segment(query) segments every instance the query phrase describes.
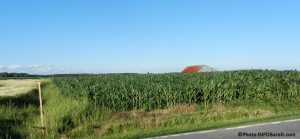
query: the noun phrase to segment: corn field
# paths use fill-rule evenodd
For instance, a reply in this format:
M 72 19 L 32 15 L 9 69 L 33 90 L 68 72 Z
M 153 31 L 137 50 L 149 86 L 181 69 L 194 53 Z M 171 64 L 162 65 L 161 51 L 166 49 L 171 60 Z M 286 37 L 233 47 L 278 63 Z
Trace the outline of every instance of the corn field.
M 169 107 L 180 104 L 192 104 L 207 105 L 220 102 L 224 103 L 235 100 L 250 101 L 254 100 L 279 99 L 292 99 L 300 95 L 300 73 L 296 71 L 276 71 L 254 70 L 247 71 L 241 71 L 219 72 L 204 73 L 184 74 L 177 73 L 167 74 L 105 74 L 85 76 L 75 77 L 67 77 L 55 78 L 54 81 L 63 93 L 63 94 L 80 99 L 87 97 L 90 103 L 98 106 L 120 111 L 139 109 L 151 110 Z

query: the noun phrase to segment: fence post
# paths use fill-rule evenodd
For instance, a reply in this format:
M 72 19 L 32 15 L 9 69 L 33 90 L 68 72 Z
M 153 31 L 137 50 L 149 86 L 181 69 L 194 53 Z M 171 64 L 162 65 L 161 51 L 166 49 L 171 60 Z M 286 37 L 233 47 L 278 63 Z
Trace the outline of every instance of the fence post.
M 45 134 L 45 129 L 43 120 L 44 120 L 43 116 L 43 112 L 42 99 L 41 85 L 39 81 L 38 84 L 39 95 L 40 107 L 40 112 L 41 124 L 42 134 Z

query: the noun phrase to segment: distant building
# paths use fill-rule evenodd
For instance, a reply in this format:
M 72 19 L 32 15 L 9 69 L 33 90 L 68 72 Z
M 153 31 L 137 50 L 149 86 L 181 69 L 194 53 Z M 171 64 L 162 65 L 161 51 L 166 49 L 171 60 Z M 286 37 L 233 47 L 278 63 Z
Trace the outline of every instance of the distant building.
M 206 65 L 196 65 L 192 66 L 189 66 L 185 68 L 182 72 L 183 73 L 190 73 L 205 72 L 210 72 L 217 71 L 217 70 L 213 68 Z

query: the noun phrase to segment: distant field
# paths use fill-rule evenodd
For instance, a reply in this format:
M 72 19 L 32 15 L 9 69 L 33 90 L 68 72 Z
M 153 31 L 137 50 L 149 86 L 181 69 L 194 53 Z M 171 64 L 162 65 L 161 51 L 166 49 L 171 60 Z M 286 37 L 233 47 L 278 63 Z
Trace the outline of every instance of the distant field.
M 37 86 L 37 81 L 39 80 L 29 79 L 23 79 L 21 80 L 0 80 L 0 96 L 14 96 L 20 94 L 26 93 L 36 88 Z

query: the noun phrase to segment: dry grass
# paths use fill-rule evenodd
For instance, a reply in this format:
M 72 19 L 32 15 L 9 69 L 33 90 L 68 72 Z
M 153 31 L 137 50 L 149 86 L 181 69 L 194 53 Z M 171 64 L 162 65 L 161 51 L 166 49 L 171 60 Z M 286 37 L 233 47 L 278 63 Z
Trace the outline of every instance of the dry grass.
M 180 105 L 164 109 L 152 110 L 154 111 L 135 110 L 127 112 L 122 112 L 114 113 L 107 117 L 107 123 L 104 123 L 99 126 L 94 128 L 94 134 L 98 136 L 102 136 L 107 135 L 112 133 L 109 132 L 122 133 L 126 133 L 132 128 L 144 130 L 150 130 L 163 127 L 170 127 L 178 125 L 190 123 L 190 124 L 197 123 L 207 123 L 213 121 L 227 120 L 244 117 L 245 118 L 263 117 L 267 117 L 275 114 L 268 110 L 258 109 L 250 109 L 246 107 L 242 106 L 235 107 L 226 105 L 221 103 L 216 103 L 218 104 L 213 104 L 206 108 L 201 112 L 197 108 L 197 104 L 191 105 Z
M 197 108 L 197 105 L 195 104 L 191 104 L 193 105 L 180 105 L 173 107 L 165 109 L 156 110 L 149 113 L 153 113 L 158 116 L 168 116 L 172 115 L 185 114 L 190 114 L 196 112 Z
M 205 120 L 203 121 L 217 120 L 215 119 L 221 120 L 219 119 L 223 120 L 235 118 L 244 117 L 252 118 L 257 117 L 266 117 L 274 115 L 270 110 L 258 109 L 250 109 L 246 107 L 242 106 L 233 107 L 231 106 L 225 106 L 224 104 L 218 103 L 217 104 L 213 104 L 207 108 L 204 112 L 205 114 L 203 119 Z
M 37 88 L 37 84 L 38 80 L 28 79 L 23 79 L 21 80 L 0 80 L 0 96 L 13 96 L 21 94 L 26 93 L 36 88 Z
M 109 116 L 108 117 L 108 123 L 95 128 L 94 131 L 95 135 L 102 136 L 108 133 L 110 129 L 118 129 L 123 130 L 119 132 L 126 132 L 131 129 L 127 129 L 128 125 L 135 125 L 141 129 L 151 129 L 155 128 L 164 123 L 173 117 L 181 115 L 190 114 L 194 114 L 197 110 L 197 106 L 198 105 L 195 104 L 191 105 L 180 105 L 172 107 L 165 109 L 160 109 L 151 111 L 139 110 L 134 110 L 127 112 L 121 112 L 115 113 Z
M 184 114 L 191 114 L 197 111 L 197 105 L 195 104 L 191 105 L 180 105 L 172 107 L 165 109 L 160 109 L 147 112 L 148 111 L 142 110 L 134 110 L 127 112 L 121 112 L 115 113 L 109 117 L 110 121 L 125 121 L 132 120 L 145 119 L 155 117 L 166 117 L 179 115 Z

